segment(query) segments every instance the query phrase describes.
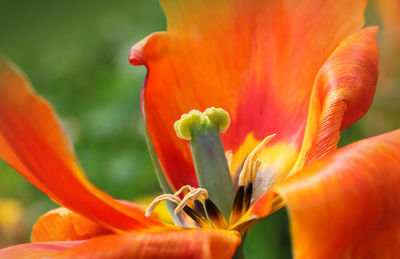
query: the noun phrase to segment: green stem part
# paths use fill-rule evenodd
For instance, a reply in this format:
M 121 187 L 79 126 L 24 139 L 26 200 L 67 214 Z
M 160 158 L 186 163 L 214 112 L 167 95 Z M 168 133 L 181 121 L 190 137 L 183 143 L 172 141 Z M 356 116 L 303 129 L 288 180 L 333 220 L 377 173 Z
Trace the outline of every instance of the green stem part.
M 221 108 L 216 108 L 212 107 L 207 109 L 202 113 L 197 110 L 192 110 L 188 113 L 181 116 L 181 119 L 175 122 L 174 126 L 177 136 L 186 140 L 190 140 L 192 154 L 198 182 L 200 187 L 205 188 L 208 192 L 209 197 L 219 209 L 228 222 L 230 217 L 234 196 L 234 192 L 231 177 L 222 142 L 220 132 L 224 133 L 228 129 L 230 122 L 229 114 Z
M 192 138 L 190 141 L 195 168 L 198 181 L 200 187 L 204 188 L 208 191 L 209 197 L 216 205 L 227 220 L 229 220 L 230 215 L 233 203 L 234 193 L 232 182 L 228 165 L 226 159 L 222 142 L 218 128 L 214 126 L 201 128 L 194 128 L 192 131 Z

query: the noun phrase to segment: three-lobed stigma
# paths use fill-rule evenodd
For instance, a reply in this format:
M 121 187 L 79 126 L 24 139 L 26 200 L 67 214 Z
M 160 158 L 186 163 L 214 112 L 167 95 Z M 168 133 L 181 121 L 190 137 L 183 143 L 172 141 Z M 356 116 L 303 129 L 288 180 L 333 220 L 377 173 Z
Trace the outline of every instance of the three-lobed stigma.
M 206 130 L 212 127 L 216 127 L 221 133 L 225 133 L 229 126 L 230 122 L 230 118 L 228 112 L 221 108 L 210 107 L 206 109 L 203 113 L 195 109 L 186 114 L 183 114 L 179 120 L 174 123 L 174 128 L 176 133 L 178 137 L 189 141 L 192 137 L 193 130 Z

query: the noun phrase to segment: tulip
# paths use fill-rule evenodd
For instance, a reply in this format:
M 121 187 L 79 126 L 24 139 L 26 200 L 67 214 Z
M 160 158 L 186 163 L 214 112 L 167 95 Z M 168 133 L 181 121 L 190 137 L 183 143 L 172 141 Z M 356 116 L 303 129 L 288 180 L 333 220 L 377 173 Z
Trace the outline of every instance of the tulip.
M 400 253 L 400 208 L 400 130 L 363 140 L 336 150 L 341 131 L 362 117 L 370 107 L 374 95 L 377 76 L 379 51 L 376 42 L 377 27 L 363 28 L 365 1 L 358 0 L 282 1 L 233 0 L 210 1 L 161 0 L 167 19 L 168 31 L 153 33 L 132 47 L 129 58 L 132 65 L 144 65 L 148 70 L 141 97 L 143 117 L 148 145 L 160 184 L 165 193 L 154 200 L 146 210 L 137 204 L 117 200 L 100 191 L 88 181 L 77 161 L 66 136 L 49 104 L 34 92 L 22 74 L 6 62 L 0 64 L 0 156 L 33 184 L 63 207 L 49 212 L 39 218 L 32 231 L 32 242 L 0 250 L 0 257 L 9 258 L 19 257 L 162 258 L 241 258 L 243 238 L 256 223 L 285 205 L 289 215 L 294 258 L 393 258 Z M 175 225 L 159 221 L 151 212 L 165 199 L 168 203 Z

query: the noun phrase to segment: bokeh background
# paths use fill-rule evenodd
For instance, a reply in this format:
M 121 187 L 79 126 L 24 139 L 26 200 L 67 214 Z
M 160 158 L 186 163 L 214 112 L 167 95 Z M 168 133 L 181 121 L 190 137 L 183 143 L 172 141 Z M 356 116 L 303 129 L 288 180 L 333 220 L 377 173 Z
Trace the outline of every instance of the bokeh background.
M 65 1 L 43 0 L 2 0 L 0 11 L 0 51 L 17 63 L 28 76 L 38 92 L 44 96 L 52 103 L 72 138 L 77 154 L 91 181 L 103 190 L 120 199 L 137 200 L 144 195 L 159 194 L 160 190 L 145 145 L 139 102 L 141 86 L 146 72 L 144 68 L 131 66 L 128 61 L 128 53 L 131 45 L 152 32 L 165 29 L 165 19 L 157 0 L 105 0 L 89 1 L 73 0 Z M 369 113 L 361 120 L 342 133 L 341 146 L 356 140 L 395 129 L 400 127 L 399 76 L 400 72 L 395 60 L 400 60 L 400 20 L 396 23 L 396 8 L 390 3 L 398 0 L 379 0 L 368 4 L 366 25 L 382 25 L 379 40 L 382 47 L 381 75 L 375 100 Z M 0 160 L 0 247 L 29 241 L 31 227 L 39 215 L 58 206 L 7 165 Z M 248 235 L 245 247 L 246 258 L 291 258 L 289 226 L 285 209 L 281 209 L 257 225 Z M 391 14 L 380 15 L 387 10 Z

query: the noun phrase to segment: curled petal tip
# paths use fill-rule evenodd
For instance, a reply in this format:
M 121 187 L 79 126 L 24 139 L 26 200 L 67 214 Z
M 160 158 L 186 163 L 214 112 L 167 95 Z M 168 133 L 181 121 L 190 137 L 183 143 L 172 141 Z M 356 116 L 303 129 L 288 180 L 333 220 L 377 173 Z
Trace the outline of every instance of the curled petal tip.
M 165 32 L 156 32 L 149 35 L 132 46 L 129 53 L 129 61 L 131 64 L 135 66 L 146 65 L 148 57 L 149 58 L 159 52 L 159 44 L 157 44 L 157 43 L 160 38 L 164 33 Z
M 142 47 L 140 43 L 142 42 L 140 42 L 136 44 L 130 49 L 129 57 L 129 61 L 132 65 L 137 66 L 143 65 L 143 57 L 141 49 Z

